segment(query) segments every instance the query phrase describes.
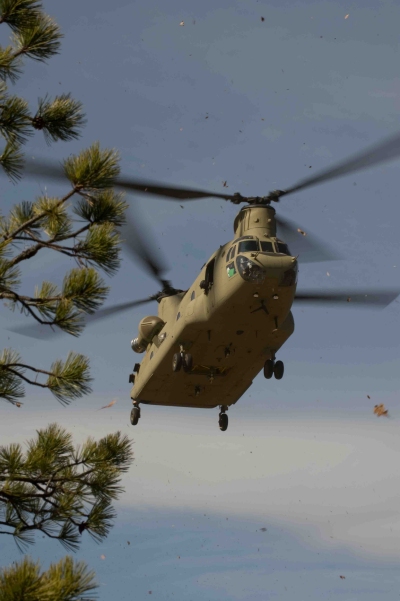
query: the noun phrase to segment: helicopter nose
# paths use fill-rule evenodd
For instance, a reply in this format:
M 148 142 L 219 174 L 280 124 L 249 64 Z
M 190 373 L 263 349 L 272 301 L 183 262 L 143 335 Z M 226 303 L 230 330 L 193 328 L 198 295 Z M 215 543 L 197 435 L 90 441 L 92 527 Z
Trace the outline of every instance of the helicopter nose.
M 278 286 L 282 286 L 286 287 L 293 286 L 297 281 L 298 265 L 296 257 L 285 255 L 276 255 L 274 256 L 264 256 L 261 260 L 264 269 L 266 273 L 266 280 L 272 282 L 273 281 L 278 283 Z

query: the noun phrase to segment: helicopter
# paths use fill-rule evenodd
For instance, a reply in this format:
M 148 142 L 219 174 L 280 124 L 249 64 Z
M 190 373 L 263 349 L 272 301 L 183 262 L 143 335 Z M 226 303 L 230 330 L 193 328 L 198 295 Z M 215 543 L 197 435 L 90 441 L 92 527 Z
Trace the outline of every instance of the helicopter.
M 156 405 L 201 408 L 219 408 L 218 423 L 221 432 L 228 429 L 228 408 L 235 404 L 251 386 L 255 377 L 262 371 L 266 379 L 284 377 L 284 363 L 276 355 L 294 331 L 294 321 L 291 309 L 294 303 L 345 303 L 386 307 L 399 295 L 400 290 L 368 291 L 297 291 L 298 261 L 321 261 L 339 258 L 325 244 L 309 238 L 289 220 L 278 215 L 272 204 L 281 202 L 282 197 L 400 156 L 400 133 L 393 137 L 353 157 L 283 190 L 276 190 L 265 196 L 245 197 L 238 193 L 233 195 L 173 186 L 129 178 L 117 178 L 114 187 L 182 201 L 212 197 L 244 205 L 234 219 L 234 238 L 219 247 L 204 264 L 195 280 L 187 290 L 176 289 L 164 275 L 166 269 L 154 251 L 154 247 L 140 233 L 133 222 L 129 224 L 129 234 L 126 241 L 127 247 L 161 286 L 161 290 L 148 298 L 130 301 L 102 309 L 86 318 L 89 323 L 152 301 L 158 303 L 157 315 L 148 315 L 139 322 L 138 334 L 131 342 L 132 351 L 144 355 L 142 362 L 137 362 L 129 375 L 130 395 L 133 406 L 130 416 L 131 425 L 137 425 L 141 416 L 141 405 Z M 57 167 L 36 161 L 27 165 L 26 172 L 58 178 L 63 175 Z M 291 252 L 288 242 L 301 249 L 296 255 Z

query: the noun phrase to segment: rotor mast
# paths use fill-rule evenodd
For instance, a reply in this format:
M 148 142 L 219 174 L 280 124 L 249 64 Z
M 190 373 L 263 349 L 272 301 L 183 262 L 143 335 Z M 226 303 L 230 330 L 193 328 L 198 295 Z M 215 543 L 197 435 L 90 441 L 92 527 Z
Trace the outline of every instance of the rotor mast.
M 253 235 L 260 238 L 261 236 L 265 235 L 272 238 L 276 237 L 276 228 L 275 209 L 269 204 L 250 204 L 241 208 L 234 221 L 234 230 L 236 238 L 246 235 Z

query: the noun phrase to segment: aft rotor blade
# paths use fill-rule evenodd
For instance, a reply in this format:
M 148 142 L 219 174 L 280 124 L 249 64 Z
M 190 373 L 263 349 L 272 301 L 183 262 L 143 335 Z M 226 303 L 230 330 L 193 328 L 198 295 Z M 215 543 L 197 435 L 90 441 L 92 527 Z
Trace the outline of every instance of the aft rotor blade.
M 127 215 L 127 220 L 125 225 L 121 229 L 123 240 L 123 246 L 129 253 L 134 260 L 139 259 L 144 267 L 153 277 L 159 281 L 162 287 L 166 284 L 162 276 L 169 269 L 157 251 L 156 243 L 153 237 L 147 232 L 143 235 L 143 228 L 142 224 L 138 224 L 131 218 Z
M 135 191 L 157 196 L 167 197 L 178 200 L 192 200 L 210 197 L 220 198 L 226 200 L 231 200 L 237 203 L 241 201 L 240 195 L 234 195 L 222 194 L 211 191 L 200 190 L 189 188 L 171 186 L 167 184 L 126 177 L 120 177 L 115 180 L 114 187 L 121 188 L 127 191 Z M 24 167 L 25 173 L 31 175 L 42 175 L 52 179 L 61 180 L 65 180 L 66 177 L 62 165 L 57 165 L 53 163 L 39 159 L 26 159 Z
M 350 157 L 332 168 L 328 168 L 318 173 L 312 177 L 302 180 L 297 184 L 284 190 L 281 196 L 289 194 L 321 183 L 339 177 L 388 161 L 392 160 L 400 156 L 400 133 L 370 148 L 363 152 Z
M 66 334 L 68 333 L 56 326 L 43 325 L 39 323 L 26 325 L 22 324 L 12 328 L 8 328 L 8 330 L 18 334 L 33 338 L 40 340 L 49 340 L 62 334 Z M 110 306 L 99 310 L 94 313 L 85 316 L 85 324 L 90 325 L 94 322 L 106 318 L 152 301 L 154 298 L 148 297 L 150 298 L 126 302 Z
M 400 294 L 400 290 L 384 290 L 379 292 L 373 291 L 354 291 L 356 292 L 347 291 L 323 292 L 315 290 L 316 291 L 300 292 L 296 293 L 295 300 L 297 303 L 320 304 L 337 304 L 362 305 L 374 307 L 385 307 L 392 303 Z
M 275 219 L 278 226 L 278 231 L 279 237 L 282 236 L 283 241 L 288 244 L 292 254 L 298 256 L 301 263 L 318 262 L 340 260 L 342 257 L 328 245 L 323 241 L 312 234 L 311 235 L 300 228 L 292 221 L 281 216 L 276 215 Z

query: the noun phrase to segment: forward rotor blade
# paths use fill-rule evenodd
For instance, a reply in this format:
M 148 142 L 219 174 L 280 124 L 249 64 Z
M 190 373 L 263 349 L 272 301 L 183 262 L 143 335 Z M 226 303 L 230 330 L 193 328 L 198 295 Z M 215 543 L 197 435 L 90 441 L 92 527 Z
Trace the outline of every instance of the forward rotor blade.
M 166 184 L 137 179 L 135 178 L 122 177 L 116 179 L 114 186 L 129 191 L 143 192 L 152 195 L 167 197 L 178 200 L 191 200 L 212 197 L 240 202 L 240 195 L 234 195 L 222 194 L 210 191 L 198 190 L 190 188 L 176 187 Z M 65 180 L 66 177 L 62 165 L 57 165 L 53 163 L 39 159 L 26 159 L 24 167 L 25 173 L 31 175 L 42 175 L 55 180 Z
M 296 293 L 295 299 L 295 303 L 321 304 L 323 303 L 330 304 L 334 304 L 339 303 L 352 305 L 362 305 L 374 307 L 385 307 L 392 303 L 400 294 L 400 290 L 384 290 L 380 292 L 372 291 L 357 291 L 353 293 L 348 291 L 323 292 L 317 290 L 313 291 L 303 292 Z
M 131 178 L 118 178 L 115 183 L 116 186 L 128 190 L 143 192 L 153 195 L 167 197 L 179 200 L 192 200 L 210 197 L 220 198 L 226 200 L 235 200 L 239 197 L 235 195 L 222 194 L 214 192 L 193 189 L 189 188 L 175 187 L 164 184 L 133 179 Z
M 8 328 L 8 330 L 21 335 L 41 340 L 47 340 L 52 339 L 62 334 L 66 334 L 68 333 L 56 326 L 51 327 L 37 323 L 28 325 L 22 324 L 12 328 Z M 105 319 L 116 314 L 150 302 L 155 299 L 150 298 L 126 302 L 100 309 L 93 314 L 87 315 L 85 317 L 85 324 L 90 325 L 94 322 L 101 319 Z
M 307 188 L 332 179 L 339 177 L 388 161 L 392 160 L 400 156 L 400 133 L 376 145 L 361 153 L 348 158 L 334 167 L 326 169 L 309 178 L 302 180 L 297 184 L 284 190 L 282 196 Z
M 338 260 L 342 258 L 337 252 L 332 249 L 324 242 L 313 234 L 311 236 L 303 230 L 297 227 L 294 222 L 286 218 L 277 215 L 275 217 L 278 227 L 278 233 L 282 235 L 282 239 L 288 244 L 292 254 L 298 256 L 301 263 L 320 262 Z

